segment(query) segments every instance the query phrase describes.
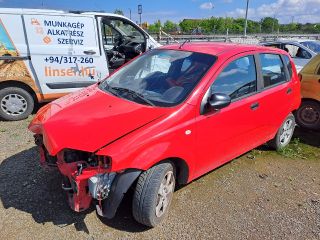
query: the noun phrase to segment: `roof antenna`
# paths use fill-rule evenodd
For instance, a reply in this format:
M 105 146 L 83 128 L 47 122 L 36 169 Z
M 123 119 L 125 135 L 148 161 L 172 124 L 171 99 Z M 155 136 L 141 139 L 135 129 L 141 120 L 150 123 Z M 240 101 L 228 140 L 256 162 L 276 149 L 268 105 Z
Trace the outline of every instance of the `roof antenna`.
M 190 39 L 186 39 L 179 47 L 180 50 L 187 42 L 190 42 Z

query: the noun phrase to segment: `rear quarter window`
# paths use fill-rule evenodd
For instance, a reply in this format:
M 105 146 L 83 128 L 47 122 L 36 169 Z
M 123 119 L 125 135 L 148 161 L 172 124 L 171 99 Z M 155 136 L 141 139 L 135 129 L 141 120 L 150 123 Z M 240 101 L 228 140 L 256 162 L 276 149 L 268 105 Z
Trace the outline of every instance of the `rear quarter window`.
M 291 62 L 288 56 L 287 55 L 283 55 L 283 56 L 285 63 L 286 67 L 287 67 L 290 79 L 292 78 L 292 74 L 293 72 Z
M 267 53 L 269 54 L 259 54 L 263 79 L 263 82 L 264 88 L 268 88 L 268 87 L 282 83 L 287 81 L 287 79 L 285 71 L 285 67 L 281 59 L 280 55 L 276 54 L 271 54 Z

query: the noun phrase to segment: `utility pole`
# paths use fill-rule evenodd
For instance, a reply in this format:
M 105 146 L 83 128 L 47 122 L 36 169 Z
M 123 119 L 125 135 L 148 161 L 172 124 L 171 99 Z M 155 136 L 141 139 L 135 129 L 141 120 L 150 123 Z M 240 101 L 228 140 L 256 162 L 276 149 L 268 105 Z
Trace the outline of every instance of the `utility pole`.
M 129 8 L 129 12 L 130 20 L 132 20 L 131 13 L 131 8 Z
M 141 19 L 142 11 L 142 6 L 140 3 L 138 6 L 138 13 L 140 17 L 140 28 L 142 25 Z
M 272 34 L 274 31 L 275 23 L 276 19 L 274 18 L 277 16 L 274 15 L 272 23 Z
M 248 12 L 249 0 L 247 0 L 246 9 L 245 22 L 244 35 L 246 38 L 247 32 L 247 24 Z
M 259 24 L 259 32 L 261 35 L 262 31 L 262 19 L 260 19 Z

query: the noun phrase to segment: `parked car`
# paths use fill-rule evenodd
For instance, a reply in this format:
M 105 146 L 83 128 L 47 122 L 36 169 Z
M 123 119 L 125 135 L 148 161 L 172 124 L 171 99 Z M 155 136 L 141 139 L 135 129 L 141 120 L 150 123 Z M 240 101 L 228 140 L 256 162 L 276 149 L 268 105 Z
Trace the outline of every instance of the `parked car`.
M 297 111 L 296 114 L 297 123 L 302 127 L 314 130 L 320 130 L 320 54 L 315 57 L 301 70 L 299 74 L 301 81 L 301 89 L 302 101 L 301 105 Z
M 32 113 L 35 104 L 42 102 L 47 102 L 84 87 L 91 85 L 104 78 L 111 72 L 147 50 L 160 46 L 150 35 L 132 21 L 123 16 L 113 14 L 97 12 L 69 12 L 50 10 L 28 9 L 12 9 L 0 8 L 0 118 L 7 120 L 22 120 Z
M 289 143 L 295 127 L 295 120 L 292 114 L 300 105 L 300 83 L 292 60 L 287 52 L 279 49 L 256 46 L 220 43 L 187 43 L 179 45 L 172 45 L 149 51 L 115 72 L 104 81 L 56 100 L 40 109 L 28 128 L 35 134 L 35 141 L 40 150 L 41 163 L 57 167 L 63 177 L 63 188 L 67 193 L 70 207 L 76 211 L 84 211 L 93 201 L 99 215 L 108 218 L 113 218 L 124 194 L 131 186 L 134 190 L 132 208 L 134 217 L 138 222 L 153 227 L 160 223 L 167 214 L 176 184 L 186 184 L 211 170 L 256 147 L 267 142 L 275 149 L 281 149 Z
M 297 71 L 299 72 L 303 67 L 305 65 L 315 56 L 319 53 L 320 53 L 320 42 L 316 40 L 302 39 L 298 39 L 300 40 L 282 40 L 267 42 L 263 42 L 259 44 L 266 46 L 279 48 L 284 50 L 288 52 L 293 59 L 296 66 Z

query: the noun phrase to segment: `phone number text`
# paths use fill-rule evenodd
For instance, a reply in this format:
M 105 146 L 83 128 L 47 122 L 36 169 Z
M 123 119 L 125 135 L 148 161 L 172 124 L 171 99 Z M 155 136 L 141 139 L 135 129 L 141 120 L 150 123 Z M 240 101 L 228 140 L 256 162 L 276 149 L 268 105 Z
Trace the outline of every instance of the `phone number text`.
M 57 57 L 49 56 L 51 57 L 47 57 L 43 60 L 47 63 L 67 64 L 70 63 L 81 63 L 85 64 L 88 63 L 92 64 L 94 62 L 92 57 L 78 57 L 74 56 L 70 57 L 62 56 Z

